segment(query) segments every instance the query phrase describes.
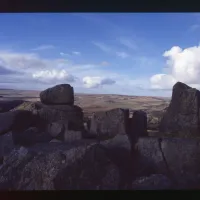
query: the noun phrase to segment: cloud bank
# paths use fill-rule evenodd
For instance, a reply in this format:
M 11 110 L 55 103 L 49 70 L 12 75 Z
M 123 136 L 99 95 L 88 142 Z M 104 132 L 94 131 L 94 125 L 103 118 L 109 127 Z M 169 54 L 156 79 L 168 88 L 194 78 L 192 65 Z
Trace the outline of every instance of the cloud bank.
M 157 74 L 151 77 L 150 80 L 151 84 L 151 88 L 156 89 L 172 89 L 172 86 L 178 81 L 184 82 L 185 83 L 193 87 L 200 88 L 200 78 L 199 80 L 200 74 L 200 46 L 196 46 L 183 49 L 178 46 L 174 46 L 169 50 L 164 52 L 163 56 L 167 59 L 166 64 L 167 67 L 169 72 L 168 74 Z

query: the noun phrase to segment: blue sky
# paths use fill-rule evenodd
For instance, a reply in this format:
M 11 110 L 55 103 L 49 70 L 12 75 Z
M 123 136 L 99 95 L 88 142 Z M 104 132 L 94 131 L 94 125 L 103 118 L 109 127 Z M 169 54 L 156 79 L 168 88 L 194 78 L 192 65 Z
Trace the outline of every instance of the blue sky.
M 94 93 L 111 93 L 136 95 L 170 96 L 172 87 L 175 82 L 180 81 L 184 82 L 194 87 L 199 88 L 200 82 L 199 78 L 200 72 L 200 49 L 199 44 L 200 40 L 200 14 L 196 13 L 64 13 L 11 14 L 0 14 L 0 87 L 5 88 L 28 89 L 39 89 L 41 90 L 59 83 L 69 83 L 74 87 L 75 92 Z

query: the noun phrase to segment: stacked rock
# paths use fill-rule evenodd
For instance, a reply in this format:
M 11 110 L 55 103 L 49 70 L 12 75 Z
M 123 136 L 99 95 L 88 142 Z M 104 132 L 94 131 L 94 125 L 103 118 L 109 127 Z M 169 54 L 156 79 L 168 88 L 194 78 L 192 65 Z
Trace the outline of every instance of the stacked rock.
M 67 141 L 71 141 L 75 140 L 80 139 L 82 138 L 83 122 L 83 113 L 81 108 L 75 105 L 74 104 L 74 92 L 73 87 L 72 87 L 68 84 L 61 84 L 45 90 L 40 93 L 40 98 L 42 105 L 41 104 L 41 109 L 38 110 L 38 116 L 43 125 L 44 124 L 45 124 L 45 128 L 48 133 L 53 137 L 51 138 Z

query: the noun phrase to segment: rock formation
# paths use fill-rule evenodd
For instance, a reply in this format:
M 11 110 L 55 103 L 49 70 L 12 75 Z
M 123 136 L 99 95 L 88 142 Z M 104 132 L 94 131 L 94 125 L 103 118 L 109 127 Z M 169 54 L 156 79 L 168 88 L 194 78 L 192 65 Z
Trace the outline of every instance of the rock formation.
M 192 189 L 197 188 L 200 184 L 200 171 L 199 167 L 200 161 L 199 116 L 199 91 L 179 82 L 173 86 L 172 100 L 168 108 L 158 113 L 147 113 L 141 110 L 134 110 L 133 114 L 130 118 L 129 110 L 120 108 L 94 113 L 92 117 L 85 122 L 82 110 L 79 106 L 74 105 L 74 99 L 73 88 L 67 84 L 61 84 L 43 91 L 40 95 L 41 102 L 24 102 L 15 108 L 10 107 L 11 110 L 0 114 L 0 190 L 78 190 L 82 189 L 89 190 L 116 190 L 120 189 L 139 190 L 187 189 Z M 152 129 L 157 129 L 160 125 L 160 130 L 157 137 L 150 137 L 147 130 L 152 124 Z M 150 120 L 150 115 L 159 119 L 153 122 Z M 184 137 L 194 137 L 192 138 L 182 138 Z M 171 136 L 177 136 L 173 139 Z
M 200 137 L 200 116 L 199 112 L 200 106 L 200 93 L 197 89 L 193 88 L 190 87 L 183 83 L 179 82 L 178 82 L 173 86 L 172 97 L 170 104 L 161 121 L 159 131 L 165 133 L 165 135 L 181 137 Z

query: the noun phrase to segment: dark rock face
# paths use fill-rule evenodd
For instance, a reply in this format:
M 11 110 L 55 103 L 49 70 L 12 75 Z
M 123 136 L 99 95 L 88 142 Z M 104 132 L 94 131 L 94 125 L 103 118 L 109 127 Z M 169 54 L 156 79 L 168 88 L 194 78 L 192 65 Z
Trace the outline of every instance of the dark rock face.
M 199 119 L 200 115 L 199 112 L 200 102 L 199 104 L 200 96 L 200 92 L 197 90 L 188 86 L 183 83 L 179 82 L 174 85 L 173 89 L 172 98 L 170 104 L 161 121 L 160 126 L 160 132 L 167 133 L 165 134 L 169 136 L 186 137 L 199 137 L 200 135 L 200 123 Z
M 129 123 L 130 131 L 128 133 L 130 140 L 132 143 L 133 146 L 135 142 L 136 142 L 139 137 L 143 137 L 148 136 L 147 129 L 147 115 L 144 111 L 138 110 L 140 111 L 135 111 L 133 114 L 132 118 L 131 118 Z
M 172 189 L 172 183 L 170 179 L 165 176 L 161 174 L 152 174 L 151 176 L 147 177 L 141 177 L 133 182 L 132 187 L 133 190 L 167 190 Z
M 200 163 L 200 140 L 196 139 L 176 138 L 166 138 L 162 140 L 161 146 L 162 150 L 172 177 L 176 180 L 176 184 L 180 186 L 181 187 L 185 188 L 197 185 L 200 185 L 200 167 L 199 169 Z
M 92 117 L 91 119 L 90 130 L 89 132 L 94 135 L 95 135 L 100 138 L 102 137 L 106 137 L 110 138 L 115 136 L 118 134 L 126 134 L 127 130 L 126 129 L 128 121 L 129 115 L 129 110 L 123 109 L 117 108 L 119 109 L 113 109 L 108 111 L 95 113 Z
M 73 87 L 72 87 L 68 84 L 59 84 L 61 85 L 57 85 L 51 88 L 49 88 L 45 90 L 40 93 L 40 99 L 42 103 L 47 104 L 62 104 L 73 105 L 74 103 L 74 94 Z
M 135 166 L 136 176 L 148 176 L 155 173 L 168 174 L 168 170 L 164 158 L 163 160 L 163 155 L 160 147 L 161 145 L 159 138 L 149 137 L 145 137 L 143 138 L 139 138 L 135 146 L 134 150 L 134 158 L 136 163 Z
M 6 156 L 8 156 L 13 149 L 14 149 L 14 145 L 12 137 L 12 133 L 10 132 L 8 133 L 0 136 L 0 165 L 3 164 L 3 160 L 4 160 Z
M 1 121 L 0 128 L 0 135 L 4 134 L 12 130 L 22 131 L 25 130 L 34 124 L 34 118 L 33 114 L 29 111 L 25 111 L 21 110 L 20 112 L 19 110 L 17 111 L 2 113 L 0 113 L 0 123 Z
M 107 158 L 105 151 L 99 145 L 95 145 L 91 143 L 86 145 L 64 145 L 57 143 L 52 143 L 40 146 L 42 145 L 37 145 L 29 149 L 21 147 L 20 149 L 13 150 L 9 157 L 0 169 L 0 189 L 15 190 L 58 190 L 81 189 L 90 189 L 94 190 L 105 189 L 117 189 L 120 181 L 120 175 L 118 169 L 114 163 Z
M 21 100 L 12 100 L 6 101 L 2 100 L 1 102 L 0 100 L 0 113 L 2 113 L 7 112 L 23 103 L 25 101 Z
M 43 132 L 41 132 L 35 127 L 31 127 L 24 131 L 12 131 L 12 135 L 14 144 L 17 145 L 26 146 L 30 146 L 39 143 L 49 142 L 51 139 L 51 137 L 47 134 Z

